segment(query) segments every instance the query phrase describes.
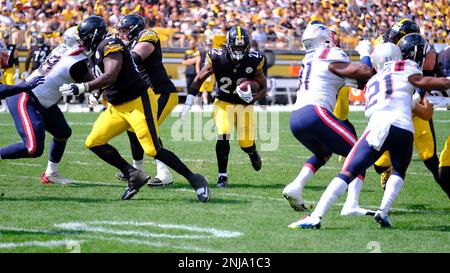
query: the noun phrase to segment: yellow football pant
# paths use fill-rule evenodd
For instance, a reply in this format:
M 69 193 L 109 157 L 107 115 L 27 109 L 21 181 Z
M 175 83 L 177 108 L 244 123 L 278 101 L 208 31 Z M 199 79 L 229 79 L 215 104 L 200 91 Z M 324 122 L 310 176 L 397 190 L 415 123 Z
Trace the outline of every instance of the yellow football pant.
M 215 80 L 214 74 L 212 74 L 208 79 L 203 82 L 199 90 L 199 92 L 205 92 L 203 91 L 212 92 L 214 88 Z
M 413 121 L 415 131 L 414 136 L 414 142 L 419 158 L 424 161 L 432 157 L 435 153 L 435 143 L 433 133 L 430 125 L 430 121 L 426 121 L 414 115 L 412 119 Z M 391 165 L 390 158 L 388 151 L 386 151 L 374 164 L 381 167 L 387 167 Z
M 15 69 L 12 67 L 10 67 L 5 70 L 2 77 L 2 84 L 13 85 L 15 84 L 14 76 L 15 72 Z
M 344 86 L 339 90 L 337 99 L 335 107 L 333 113 L 337 118 L 343 121 L 347 120 L 348 119 L 349 107 L 349 101 L 348 99 L 350 87 L 346 86 Z
M 157 122 L 158 126 L 160 126 L 175 107 L 178 103 L 179 99 L 177 93 L 172 93 L 168 94 L 160 95 L 162 94 L 156 94 L 156 98 L 158 107 L 157 116 Z
M 450 167 L 450 136 L 448 136 L 446 140 L 444 148 L 442 152 L 441 151 L 440 159 L 440 163 L 439 167 Z
M 231 135 L 234 126 L 237 128 L 237 135 L 239 144 L 241 148 L 253 147 L 256 133 L 256 117 L 253 105 L 246 105 L 234 104 L 215 99 L 212 116 L 216 127 L 218 135 Z
M 107 144 L 109 140 L 121 134 L 131 128 L 135 133 L 146 155 L 155 157 L 160 147 L 158 139 L 157 112 L 157 100 L 153 91 L 150 87 L 143 95 L 131 101 L 126 102 L 120 105 L 115 105 L 109 104 L 106 110 L 100 114 L 93 126 L 92 130 L 86 140 L 85 145 L 88 148 Z

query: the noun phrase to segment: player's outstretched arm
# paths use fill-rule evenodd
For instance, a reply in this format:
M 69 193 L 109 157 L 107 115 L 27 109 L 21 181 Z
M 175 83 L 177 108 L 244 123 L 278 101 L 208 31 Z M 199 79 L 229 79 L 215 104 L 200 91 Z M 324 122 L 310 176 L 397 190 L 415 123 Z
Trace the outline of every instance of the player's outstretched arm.
M 344 62 L 334 62 L 329 64 L 328 69 L 335 74 L 342 77 L 346 78 L 350 78 L 360 80 L 367 80 L 371 78 L 373 74 L 372 69 L 368 66 L 364 64 L 355 64 Z
M 4 98 L 18 94 L 22 92 L 29 92 L 36 87 L 41 84 L 45 82 L 45 77 L 43 76 L 38 76 L 33 78 L 28 82 L 24 82 L 18 85 L 6 85 L 0 84 L 0 99 L 4 99 Z
M 408 77 L 408 81 L 413 85 L 417 87 L 421 88 L 425 90 L 437 90 L 444 91 L 448 89 L 450 89 L 450 80 L 444 77 L 438 77 L 440 78 L 435 77 L 423 76 L 420 74 L 415 74 Z

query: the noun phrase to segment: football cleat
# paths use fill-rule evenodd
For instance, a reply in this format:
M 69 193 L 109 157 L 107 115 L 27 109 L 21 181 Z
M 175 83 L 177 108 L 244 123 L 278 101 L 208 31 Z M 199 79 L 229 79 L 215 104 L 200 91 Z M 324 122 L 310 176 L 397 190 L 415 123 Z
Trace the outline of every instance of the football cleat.
M 228 184 L 228 180 L 227 176 L 219 176 L 217 182 L 217 188 L 226 188 Z
M 127 177 L 121 172 L 123 171 L 118 170 L 115 175 L 116 178 L 122 181 L 127 181 Z
M 255 169 L 253 170 L 259 171 L 261 169 L 262 165 L 262 163 L 261 158 L 259 154 L 255 149 L 255 151 L 248 154 L 252 164 L 252 167 Z
M 196 193 L 199 201 L 202 202 L 208 202 L 210 198 L 211 195 L 208 183 L 206 179 L 203 175 L 199 174 L 193 174 L 189 177 L 189 181 L 192 186 L 193 186 Z
M 65 178 L 62 176 L 56 173 L 54 174 L 48 175 L 44 172 L 42 176 L 41 177 L 41 183 L 45 185 L 48 184 L 64 184 L 62 185 L 68 184 L 72 184 L 73 182 L 73 180 Z
M 391 167 L 393 166 L 389 166 L 389 168 L 384 172 L 380 175 L 380 183 L 383 189 L 384 190 L 385 190 L 386 184 L 392 173 L 393 168 Z
M 168 168 L 164 168 L 166 169 L 158 169 L 157 175 L 147 183 L 148 186 L 153 187 L 158 187 L 165 186 L 173 184 L 173 178 Z
M 168 182 L 163 182 L 165 181 L 158 179 L 160 178 L 155 177 L 155 178 L 148 180 L 150 181 L 146 184 L 150 187 L 161 187 L 168 186 L 173 184 L 173 180 Z
M 301 219 L 289 225 L 288 227 L 293 229 L 297 229 L 301 228 L 306 229 L 320 229 L 321 225 L 321 220 L 319 217 L 315 217 L 308 215 L 301 218 Z
M 292 189 L 294 184 L 290 183 L 284 188 L 282 193 L 283 197 L 287 200 L 291 208 L 292 208 L 296 211 L 306 211 L 307 209 L 304 204 L 303 198 L 301 196 L 301 191 L 297 189 Z
M 130 172 L 128 180 L 128 186 L 122 196 L 123 201 L 124 200 L 130 200 L 134 195 L 138 193 L 139 189 L 147 183 L 150 178 L 151 177 L 144 172 L 138 169 L 134 169 L 134 170 Z
M 381 227 L 386 228 L 392 228 L 392 224 L 388 215 L 389 214 L 384 213 L 383 211 L 377 210 L 374 217 L 375 221 L 380 224 Z
M 341 216 L 373 216 L 375 215 L 375 211 L 359 208 L 361 207 L 352 208 L 344 206 L 341 211 Z

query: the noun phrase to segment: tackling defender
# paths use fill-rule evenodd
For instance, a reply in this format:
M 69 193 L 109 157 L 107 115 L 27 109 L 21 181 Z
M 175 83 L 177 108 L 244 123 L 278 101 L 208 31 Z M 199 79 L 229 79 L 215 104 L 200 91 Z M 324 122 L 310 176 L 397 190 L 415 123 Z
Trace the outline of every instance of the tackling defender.
M 233 127 L 236 125 L 239 145 L 243 151 L 249 155 L 253 168 L 258 172 L 261 168 L 262 163 L 255 144 L 256 125 L 255 123 L 254 102 L 264 97 L 267 92 L 267 82 L 263 73 L 264 57 L 259 53 L 250 49 L 250 36 L 247 30 L 239 26 L 234 26 L 227 32 L 225 48 L 219 49 L 214 48 L 208 51 L 205 64 L 189 87 L 185 105 L 180 115 L 183 119 L 192 106 L 194 99 L 203 83 L 210 75 L 214 74 L 218 87 L 212 115 L 218 134 L 216 145 L 216 153 L 218 165 L 218 173 L 217 188 L 225 188 L 228 184 L 227 168 L 230 149 L 229 140 Z M 258 82 L 260 90 L 240 90 L 240 84 L 248 79 L 252 79 Z
M 107 37 L 108 29 L 104 19 L 98 16 L 90 16 L 81 22 L 77 28 L 80 40 L 93 65 L 97 78 L 91 81 L 77 84 L 63 84 L 60 88 L 60 92 L 69 95 L 76 95 L 98 89 L 103 88 L 103 94 L 108 102 L 108 108 L 100 114 L 93 126 L 92 130 L 86 140 L 84 145 L 104 161 L 122 171 L 128 180 L 128 186 L 122 196 L 122 200 L 129 200 L 138 192 L 141 187 L 147 183 L 150 177 L 142 171 L 131 166 L 119 153 L 114 147 L 108 144 L 109 140 L 121 134 L 131 127 L 134 131 L 146 154 L 160 160 L 185 177 L 195 190 L 199 201 L 206 202 L 210 199 L 210 193 L 207 181 L 202 175 L 192 173 L 176 155 L 161 146 L 158 139 L 158 130 L 156 118 L 157 107 L 155 98 L 150 99 L 154 94 L 152 90 L 140 76 L 129 52 L 121 40 L 114 36 Z
M 413 94 L 416 87 L 423 88 L 433 88 L 443 90 L 450 88 L 450 80 L 443 78 L 423 77 L 420 67 L 423 61 L 425 41 L 418 34 L 408 34 L 415 35 L 422 40 L 421 46 L 407 47 L 408 51 L 402 52 L 399 47 L 391 43 L 384 43 L 376 47 L 372 57 L 372 62 L 378 72 L 366 85 L 365 96 L 367 102 L 365 113 L 369 120 L 368 126 L 362 136 L 352 149 L 345 162 L 343 168 L 337 177 L 333 179 L 321 197 L 319 202 L 311 214 L 289 225 L 290 228 L 320 228 L 321 220 L 334 201 L 345 192 L 350 182 L 359 174 L 375 162 L 384 151 L 389 150 L 392 157 L 392 162 L 394 170 L 388 181 L 381 204 L 374 217 L 381 227 L 392 227 L 388 213 L 403 186 L 407 168 L 410 162 L 412 154 L 414 129 L 412 124 L 411 111 L 415 106 L 413 99 Z
M 161 44 L 157 33 L 151 30 L 145 30 L 146 23 L 143 18 L 137 15 L 127 15 L 120 20 L 117 28 L 119 31 L 119 37 L 126 43 L 135 64 L 138 66 L 140 75 L 154 91 L 158 103 L 157 122 L 158 126 L 160 126 L 178 103 L 178 97 L 176 88 L 170 79 L 162 63 L 162 55 Z M 148 186 L 157 186 L 168 185 L 173 183 L 172 175 L 166 165 L 158 159 L 155 159 L 157 170 L 156 176 L 148 182 Z M 144 151 L 138 140 L 134 132 L 127 130 L 127 134 L 129 138 L 132 154 L 134 167 L 143 170 L 143 163 Z M 115 176 L 122 180 L 127 180 L 119 170 Z M 162 145 L 161 139 L 159 139 L 160 144 Z

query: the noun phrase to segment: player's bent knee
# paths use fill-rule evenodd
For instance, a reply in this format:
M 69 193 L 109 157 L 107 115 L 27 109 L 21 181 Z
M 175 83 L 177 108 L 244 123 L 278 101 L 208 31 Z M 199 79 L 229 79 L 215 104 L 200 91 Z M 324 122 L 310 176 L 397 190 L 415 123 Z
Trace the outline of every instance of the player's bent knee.
M 240 140 L 238 142 L 240 147 L 242 148 L 240 149 L 246 150 L 244 149 L 249 148 L 253 146 L 254 146 L 254 141 L 252 140 Z
M 425 161 L 433 157 L 434 155 L 434 153 L 430 152 L 420 152 L 422 153 L 418 153 L 418 156 L 421 161 Z
M 147 156 L 154 157 L 157 155 L 158 151 L 155 147 L 142 147 L 144 148 L 144 152 Z
M 29 157 L 32 158 L 37 158 L 41 156 L 42 156 L 44 149 L 44 145 L 37 145 L 36 149 L 32 151 L 29 151 Z
M 89 149 L 94 147 L 99 146 L 106 144 L 106 143 L 103 142 L 96 139 L 92 138 L 88 136 L 88 137 L 85 142 L 85 147 Z

